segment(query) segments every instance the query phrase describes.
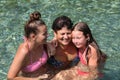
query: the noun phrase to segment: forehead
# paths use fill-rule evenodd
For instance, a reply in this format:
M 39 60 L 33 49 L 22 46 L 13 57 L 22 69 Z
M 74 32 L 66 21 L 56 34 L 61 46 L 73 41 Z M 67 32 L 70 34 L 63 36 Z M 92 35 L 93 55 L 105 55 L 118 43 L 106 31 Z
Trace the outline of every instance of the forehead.
M 67 32 L 71 32 L 71 30 L 69 29 L 66 28 L 68 27 L 62 27 L 61 29 L 56 32 L 58 33 L 62 33 Z
M 42 25 L 38 27 L 38 30 L 41 32 L 47 31 L 47 27 L 44 25 Z
M 81 31 L 74 30 L 73 32 L 72 30 L 72 35 L 77 36 L 83 36 L 83 32 Z

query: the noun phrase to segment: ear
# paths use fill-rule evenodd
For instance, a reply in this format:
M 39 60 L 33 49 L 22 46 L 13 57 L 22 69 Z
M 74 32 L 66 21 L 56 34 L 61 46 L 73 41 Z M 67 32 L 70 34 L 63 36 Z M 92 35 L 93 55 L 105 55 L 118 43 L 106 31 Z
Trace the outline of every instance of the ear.
M 54 38 L 56 38 L 57 37 L 57 33 L 55 31 L 54 33 Z
M 90 35 L 88 33 L 86 37 L 89 42 L 90 39 Z
M 35 34 L 31 33 L 30 35 L 30 39 L 33 40 L 35 40 Z

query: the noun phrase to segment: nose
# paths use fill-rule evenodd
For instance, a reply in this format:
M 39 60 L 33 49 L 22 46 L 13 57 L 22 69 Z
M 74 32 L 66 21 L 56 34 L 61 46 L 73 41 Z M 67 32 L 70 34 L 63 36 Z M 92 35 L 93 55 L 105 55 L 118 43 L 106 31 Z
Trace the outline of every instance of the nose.
M 68 37 L 67 33 L 66 35 L 65 33 L 64 38 L 67 39 Z
M 77 43 L 79 41 L 75 38 L 72 39 L 73 43 Z

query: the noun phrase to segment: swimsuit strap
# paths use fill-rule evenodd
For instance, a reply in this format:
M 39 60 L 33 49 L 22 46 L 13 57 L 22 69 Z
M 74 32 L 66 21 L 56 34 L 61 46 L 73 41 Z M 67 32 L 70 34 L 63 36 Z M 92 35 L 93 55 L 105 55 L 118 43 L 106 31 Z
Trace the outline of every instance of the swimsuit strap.
M 33 59 L 32 61 L 32 56 L 30 51 L 30 47 L 28 43 L 27 42 L 28 54 L 30 58 L 30 63 L 32 63 Z
M 89 60 L 85 61 L 85 58 L 88 59 L 85 57 L 84 59 L 83 56 L 79 51 L 79 55 L 81 63 L 87 66 L 87 61 Z M 79 69 L 77 69 L 77 71 L 78 75 L 87 76 L 90 72 L 83 71 Z M 86 55 L 88 51 L 89 47 L 87 47 L 83 53 L 85 55 L 86 57 Z M 103 77 L 103 73 L 98 73 L 96 74 L 100 77 Z
M 86 76 L 90 74 L 90 72 L 80 71 L 82 70 L 77 69 L 78 75 L 82 76 Z M 97 72 L 98 77 L 103 77 L 104 75 L 104 74 L 99 72 L 98 74 Z
M 86 65 L 87 63 L 87 61 L 85 60 L 87 52 L 88 52 L 88 46 L 83 53 L 82 55 L 79 51 L 79 56 L 81 63 Z M 85 58 L 83 56 L 84 54 Z

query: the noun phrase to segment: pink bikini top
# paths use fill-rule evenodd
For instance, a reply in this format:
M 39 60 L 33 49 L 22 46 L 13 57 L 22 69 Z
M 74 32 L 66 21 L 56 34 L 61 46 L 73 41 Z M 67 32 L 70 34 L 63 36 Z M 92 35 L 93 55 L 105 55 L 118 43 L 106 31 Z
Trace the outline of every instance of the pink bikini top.
M 37 70 L 43 65 L 47 62 L 48 57 L 46 53 L 45 52 L 44 50 L 42 57 L 40 58 L 39 59 L 39 60 L 32 63 L 28 65 L 21 70 L 24 72 L 33 72 Z
M 82 55 L 79 51 L 79 57 L 82 64 L 86 65 L 87 64 L 86 55 L 88 48 L 88 46 L 83 53 Z
M 85 58 L 88 48 L 86 48 L 84 52 L 83 53 L 83 54 L 79 52 L 79 54 L 80 62 L 85 65 L 87 65 L 87 63 L 86 56 Z M 90 72 L 86 72 L 79 70 L 81 69 L 77 69 L 78 75 L 88 75 L 89 73 Z
M 83 55 L 79 52 L 79 57 L 82 64 L 87 65 L 87 62 L 86 57 L 85 57 L 88 50 L 88 47 L 87 47 L 84 52 Z M 90 72 L 86 72 L 79 70 L 81 69 L 77 69 L 78 73 L 78 75 L 88 75 L 89 73 Z M 98 76 L 101 77 L 104 75 L 102 73 L 98 73 Z

